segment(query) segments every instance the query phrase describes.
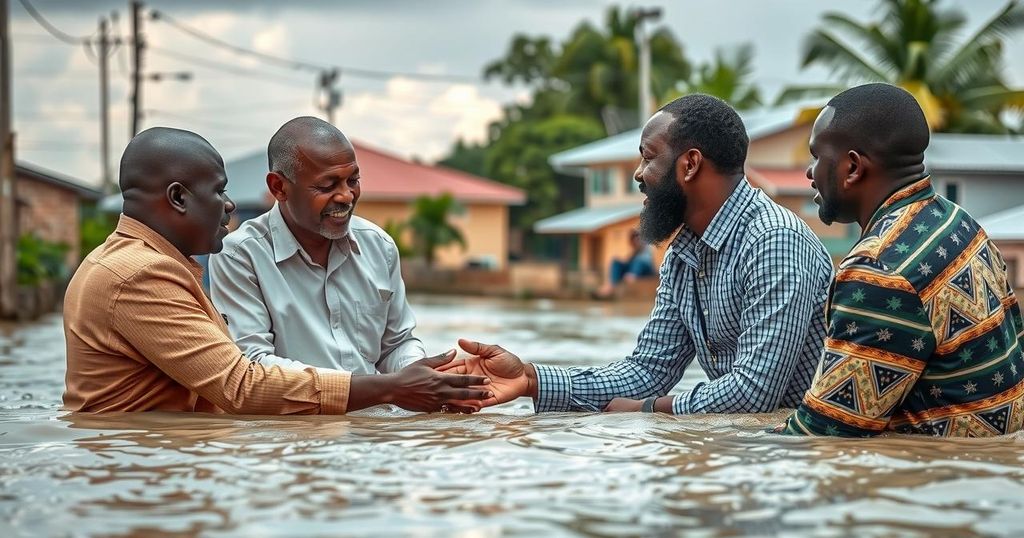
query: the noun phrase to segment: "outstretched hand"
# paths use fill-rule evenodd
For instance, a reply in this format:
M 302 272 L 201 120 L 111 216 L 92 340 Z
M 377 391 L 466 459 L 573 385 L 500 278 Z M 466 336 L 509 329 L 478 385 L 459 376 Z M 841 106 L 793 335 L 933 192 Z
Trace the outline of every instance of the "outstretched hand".
M 522 396 L 536 396 L 536 386 L 535 375 L 532 365 L 524 364 L 519 357 L 499 346 L 461 339 L 457 342 L 462 349 L 473 356 L 455 360 L 438 367 L 438 371 L 455 374 L 479 376 L 489 378 L 491 383 L 486 387 L 493 393 L 493 397 L 482 400 L 483 406 L 491 406 L 511 401 Z
M 493 398 L 494 394 L 490 389 L 489 381 L 485 376 L 441 370 L 451 363 L 456 351 L 452 350 L 443 354 L 422 359 L 411 364 L 394 374 L 390 374 L 394 379 L 396 387 L 393 397 L 393 403 L 406 410 L 429 412 L 450 409 L 454 411 L 466 413 L 479 410 L 482 401 Z

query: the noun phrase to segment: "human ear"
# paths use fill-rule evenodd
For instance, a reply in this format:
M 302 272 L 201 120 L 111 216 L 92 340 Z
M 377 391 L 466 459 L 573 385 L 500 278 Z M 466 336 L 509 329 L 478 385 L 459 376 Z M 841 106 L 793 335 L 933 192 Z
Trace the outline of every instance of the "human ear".
M 848 165 L 846 171 L 846 176 L 843 182 L 846 186 L 851 186 L 864 180 L 866 170 L 870 162 L 870 158 L 854 150 L 850 150 L 847 154 Z
M 173 210 L 181 214 L 186 213 L 186 206 L 185 197 L 188 190 L 181 182 L 174 182 L 167 186 L 165 193 L 168 201 Z
M 284 183 L 288 180 L 280 174 L 272 171 L 267 174 L 266 181 L 269 191 L 276 200 L 280 202 L 285 202 L 288 198 L 284 188 Z
M 703 156 L 699 150 L 695 148 L 691 148 L 682 154 L 676 161 L 676 176 L 684 182 L 692 181 L 696 176 L 703 162 Z

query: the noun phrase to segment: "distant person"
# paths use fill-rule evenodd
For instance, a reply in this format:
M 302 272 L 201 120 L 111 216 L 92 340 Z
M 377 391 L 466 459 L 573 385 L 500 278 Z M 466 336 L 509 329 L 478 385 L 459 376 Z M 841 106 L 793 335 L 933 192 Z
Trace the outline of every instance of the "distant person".
M 423 344 L 413 333 L 416 323 L 406 297 L 398 250 L 392 238 L 376 225 L 354 214 L 361 192 L 361 175 L 354 147 L 340 130 L 319 118 L 301 117 L 286 122 L 272 137 L 268 146 L 267 188 L 277 202 L 269 211 L 244 223 L 226 238 L 224 250 L 210 259 L 211 299 L 226 317 L 231 334 L 246 355 L 265 366 L 334 368 L 361 374 L 394 373 L 426 356 Z
M 481 400 L 489 395 L 482 377 L 438 374 L 433 368 L 452 360 L 454 352 L 422 360 L 390 376 L 368 376 L 322 368 L 291 369 L 264 365 L 245 356 L 230 338 L 224 319 L 207 298 L 201 286 L 202 270 L 192 257 L 221 250 L 229 215 L 236 208 L 226 194 L 227 180 L 221 155 L 203 138 L 191 132 L 166 128 L 151 128 L 133 138 L 124 151 L 120 169 L 120 185 L 124 198 L 123 212 L 114 233 L 85 259 L 71 280 L 64 302 L 64 325 L 67 349 L 65 407 L 74 411 L 193 411 L 247 414 L 338 414 L 382 403 L 393 403 L 414 411 L 437 411 L 452 400 Z
M 710 96 L 692 93 L 666 105 L 648 121 L 641 134 L 640 163 L 634 175 L 647 199 L 640 217 L 640 238 L 649 243 L 660 243 L 675 235 L 660 270 L 660 281 L 651 318 L 638 337 L 636 348 L 627 358 L 606 366 L 587 368 L 523 364 L 518 357 L 497 346 L 460 340 L 461 347 L 476 356 L 449 364 L 452 371 L 488 375 L 495 398 L 484 402 L 487 406 L 526 396 L 534 398 L 536 411 L 655 411 L 678 414 L 766 412 L 797 405 L 808 387 L 820 355 L 824 333 L 823 306 L 832 273 L 832 262 L 820 241 L 801 219 L 749 185 L 743 176 L 748 140 L 741 118 L 725 102 Z M 665 397 L 696 358 L 710 380 L 678 395 Z
M 651 246 L 643 241 L 638 230 L 631 230 L 629 236 L 631 251 L 629 257 L 622 259 L 614 258 L 609 268 L 609 281 L 599 290 L 595 294 L 595 298 L 604 299 L 613 297 L 620 284 L 625 283 L 632 283 L 640 279 L 656 276 Z
M 831 99 L 813 124 L 810 141 L 811 164 L 807 170 L 823 222 L 859 223 L 863 231 L 860 240 L 841 263 L 829 299 L 828 330 L 823 357 L 807 397 L 782 428 L 786 433 L 867 437 L 887 430 L 951 437 L 983 437 L 1019 431 L 1024 421 L 1024 364 L 1021 339 L 1024 334 L 1019 304 L 1007 281 L 1005 262 L 982 228 L 962 208 L 935 193 L 923 160 L 930 132 L 919 104 L 908 91 L 886 84 L 869 84 L 846 90 Z

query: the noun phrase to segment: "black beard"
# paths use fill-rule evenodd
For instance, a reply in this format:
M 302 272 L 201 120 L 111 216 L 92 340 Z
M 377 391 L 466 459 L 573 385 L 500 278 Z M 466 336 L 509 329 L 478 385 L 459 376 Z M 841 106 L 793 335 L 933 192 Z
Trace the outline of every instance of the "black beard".
M 839 207 L 836 198 L 838 195 L 838 175 L 833 167 L 829 167 L 826 180 L 828 185 L 818 186 L 818 191 L 821 201 L 818 211 L 819 219 L 825 224 L 830 226 L 835 222 L 838 217 Z M 828 197 L 822 192 L 822 186 L 828 191 Z
M 639 232 L 641 238 L 644 242 L 657 245 L 662 243 L 668 239 L 682 226 L 687 205 L 686 196 L 676 179 L 675 169 L 673 168 L 653 185 L 646 188 L 646 193 L 648 201 L 640 215 Z

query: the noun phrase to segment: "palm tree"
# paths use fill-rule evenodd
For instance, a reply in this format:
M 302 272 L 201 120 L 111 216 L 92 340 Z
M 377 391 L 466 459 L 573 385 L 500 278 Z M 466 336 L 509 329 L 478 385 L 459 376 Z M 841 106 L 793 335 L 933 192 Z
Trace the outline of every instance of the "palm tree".
M 753 73 L 753 65 L 754 49 L 752 44 L 746 43 L 731 51 L 715 50 L 714 61 L 702 65 L 695 70 L 690 81 L 678 84 L 678 89 L 665 95 L 662 102 L 667 102 L 677 97 L 691 93 L 704 93 L 720 98 L 739 110 L 755 108 L 763 104 L 759 89 L 748 81 Z
M 1024 112 L 1024 89 L 1008 88 L 1002 77 L 1003 37 L 1024 27 L 1024 9 L 1017 0 L 1011 0 L 967 40 L 958 41 L 957 36 L 967 20 L 960 11 L 939 8 L 939 0 L 884 0 L 881 5 L 883 11 L 880 21 L 862 24 L 838 13 L 828 13 L 823 18 L 827 28 L 815 30 L 806 40 L 802 66 L 819 65 L 829 66 L 843 84 L 787 88 L 779 97 L 780 103 L 811 96 L 832 95 L 854 83 L 881 81 L 898 85 L 913 93 L 921 105 L 933 130 L 949 132 L 1004 133 L 1011 131 L 999 117 L 1006 111 Z
M 416 251 L 424 257 L 428 267 L 433 267 L 437 248 L 453 243 L 457 243 L 464 249 L 466 245 L 465 240 L 460 230 L 451 225 L 448 220 L 450 214 L 461 211 L 461 207 L 448 192 L 434 198 L 423 196 L 418 198 L 414 201 L 413 212 L 407 224 L 411 230 Z
M 579 24 L 557 50 L 546 37 L 532 38 L 522 35 L 514 36 L 505 57 L 486 65 L 484 73 L 485 78 L 499 77 L 507 83 L 518 81 L 529 84 L 538 84 L 533 100 L 553 105 L 557 112 L 590 117 L 603 123 L 610 134 L 636 126 L 639 89 L 638 82 L 638 48 L 634 34 L 637 18 L 634 12 L 613 7 L 607 11 L 605 28 L 599 28 L 586 21 Z M 672 90 L 678 80 L 685 80 L 689 75 L 691 67 L 683 55 L 681 46 L 668 29 L 661 27 L 650 35 L 652 93 L 658 97 Z

